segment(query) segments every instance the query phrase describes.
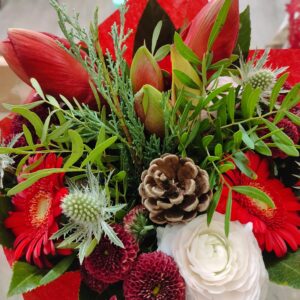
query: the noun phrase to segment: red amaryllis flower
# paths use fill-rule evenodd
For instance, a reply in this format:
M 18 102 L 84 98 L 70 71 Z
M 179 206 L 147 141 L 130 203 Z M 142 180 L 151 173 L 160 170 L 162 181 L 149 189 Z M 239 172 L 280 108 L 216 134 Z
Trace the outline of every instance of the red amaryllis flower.
M 111 243 L 108 237 L 103 237 L 100 242 L 91 255 L 86 258 L 83 263 L 85 269 L 88 274 L 93 277 L 97 280 L 106 283 L 114 283 L 125 278 L 137 256 L 138 250 L 138 246 L 133 236 L 127 232 L 125 230 L 121 225 L 116 224 L 112 226 L 118 237 L 124 244 L 124 248 L 121 248 Z
M 128 300 L 152 299 L 167 300 L 172 299 L 181 300 L 185 300 L 185 283 L 179 272 L 178 268 L 173 258 L 161 252 L 156 252 L 141 254 L 129 275 L 125 280 L 123 286 L 125 299 Z
M 192 20 L 199 11 L 209 0 L 157 0 L 158 4 L 164 9 L 170 18 L 174 25 L 176 29 L 180 28 L 186 23 Z M 125 55 L 126 60 L 130 65 L 134 52 L 133 54 L 134 43 L 138 27 L 139 22 L 147 5 L 148 0 L 127 0 L 128 9 L 126 16 L 125 30 L 131 29 L 132 33 L 126 42 L 127 48 Z M 111 31 L 111 26 L 115 23 L 120 25 L 120 16 L 119 11 L 114 12 L 108 19 L 99 26 L 99 40 L 101 45 L 104 50 L 108 49 L 113 54 L 113 43 L 110 36 L 106 33 Z
M 13 71 L 26 83 L 30 85 L 30 78 L 35 78 L 39 83 L 46 94 L 50 94 L 57 97 L 61 94 L 70 99 L 74 97 L 79 101 L 86 103 L 93 103 L 94 98 L 89 83 L 89 76 L 87 72 L 79 62 L 57 44 L 56 39 L 52 35 L 21 29 L 10 29 L 8 32 L 8 39 L 4 41 L 0 42 L 0 53 L 5 59 Z
M 200 59 L 202 59 L 204 54 L 207 52 L 208 42 L 211 31 L 216 20 L 217 16 L 223 5 L 225 0 L 215 0 L 208 3 L 197 15 L 186 30 L 184 31 L 183 35 L 185 43 L 197 54 Z M 236 0 L 231 1 L 231 6 L 228 13 L 227 19 L 223 27 L 212 48 L 213 56 L 213 61 L 218 61 L 222 59 L 230 57 L 235 47 L 239 31 L 239 1 Z
M 231 220 L 237 220 L 244 224 L 251 222 L 253 223 L 253 231 L 262 250 L 265 250 L 269 252 L 274 251 L 277 256 L 282 256 L 287 253 L 287 243 L 293 251 L 297 250 L 300 243 L 300 230 L 296 227 L 300 225 L 300 218 L 299 214 L 300 208 L 300 204 L 290 188 L 285 187 L 278 179 L 272 178 L 270 171 L 270 167 L 269 160 L 258 155 L 252 152 L 248 152 L 247 156 L 249 160 L 249 166 L 257 175 L 257 179 L 252 179 L 244 175 L 237 169 L 229 171 L 225 175 L 228 182 L 233 186 L 237 186 L 241 185 L 254 187 L 259 189 L 266 193 L 272 200 L 275 206 L 273 209 L 263 203 L 254 199 L 235 192 L 232 193 L 232 209 Z M 228 187 L 224 184 L 220 201 L 216 211 L 221 213 L 225 213 L 228 194 Z
M 67 194 L 67 190 L 64 186 L 63 182 L 64 174 L 53 174 L 39 180 L 30 187 L 15 195 L 12 200 L 14 207 L 14 211 L 10 212 L 9 216 L 5 221 L 5 226 L 13 231 L 16 236 L 14 244 L 15 252 L 15 261 L 25 255 L 26 260 L 30 263 L 32 262 L 41 268 L 44 265 L 50 266 L 46 256 L 49 255 L 54 255 L 57 253 L 53 241 L 49 239 L 58 229 L 57 219 L 61 213 L 60 204 L 62 198 Z M 44 169 L 61 168 L 63 161 L 62 157 L 57 158 L 55 154 L 48 154 L 41 162 L 38 166 L 31 171 L 32 172 Z M 42 158 L 39 154 L 29 160 L 29 164 L 25 168 L 35 163 Z M 18 181 L 20 182 L 24 179 L 18 178 Z

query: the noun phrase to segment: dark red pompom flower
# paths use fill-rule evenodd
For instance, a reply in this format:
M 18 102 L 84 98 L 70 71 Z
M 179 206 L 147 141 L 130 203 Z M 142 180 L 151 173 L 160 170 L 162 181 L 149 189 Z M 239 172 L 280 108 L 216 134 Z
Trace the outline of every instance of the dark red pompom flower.
M 247 156 L 249 160 L 249 166 L 257 175 L 257 179 L 252 179 L 243 174 L 237 169 L 232 170 L 227 172 L 225 176 L 229 184 L 233 186 L 248 186 L 257 188 L 266 193 L 272 200 L 275 206 L 274 208 L 270 208 L 264 203 L 257 200 L 235 192 L 232 193 L 232 208 L 231 221 L 239 220 L 242 224 L 253 222 L 253 232 L 262 250 L 265 250 L 269 252 L 274 251 L 278 257 L 285 255 L 287 251 L 287 244 L 293 251 L 297 250 L 300 244 L 300 231 L 297 226 L 300 226 L 300 204 L 293 192 L 292 189 L 285 187 L 280 180 L 271 177 L 269 160 L 258 155 L 252 152 L 248 152 Z M 217 211 L 224 214 L 226 210 L 226 205 L 229 191 L 227 186 L 223 185 L 222 195 L 217 208 Z
M 143 300 L 145 299 L 166 300 L 174 299 L 179 300 L 185 300 L 185 283 L 173 258 L 159 251 L 155 252 L 141 254 L 129 275 L 125 280 L 123 284 L 125 300 Z
M 30 263 L 32 262 L 41 268 L 45 265 L 50 266 L 46 256 L 60 253 L 55 247 L 54 243 L 50 238 L 58 229 L 57 218 L 61 215 L 60 203 L 62 199 L 68 192 L 63 183 L 64 173 L 50 175 L 39 180 L 31 186 L 15 195 L 12 200 L 14 211 L 10 212 L 9 216 L 5 221 L 5 226 L 13 231 L 16 237 L 14 244 L 15 252 L 15 261 L 25 255 L 26 260 Z M 30 172 L 33 172 L 44 169 L 61 168 L 63 161 L 62 157 L 58 157 L 54 154 L 49 154 L 44 158 L 40 155 L 36 155 L 30 159 L 28 165 L 25 165 L 24 170 L 22 174 L 27 173 L 25 169 L 41 160 L 39 165 Z M 21 177 L 18 177 L 18 182 L 24 181 Z
M 84 266 L 85 265 L 83 265 L 80 270 L 81 278 L 84 283 L 92 290 L 100 294 L 108 287 L 108 284 L 98 280 L 87 272 Z
M 123 242 L 124 248 L 121 248 L 111 243 L 107 236 L 103 237 L 100 242 L 91 255 L 86 258 L 83 263 L 85 269 L 88 274 L 93 277 L 97 280 L 106 283 L 114 283 L 118 281 L 123 280 L 130 270 L 136 258 L 139 249 L 137 244 L 133 236 L 124 229 L 121 225 L 116 224 L 112 226 L 119 239 Z

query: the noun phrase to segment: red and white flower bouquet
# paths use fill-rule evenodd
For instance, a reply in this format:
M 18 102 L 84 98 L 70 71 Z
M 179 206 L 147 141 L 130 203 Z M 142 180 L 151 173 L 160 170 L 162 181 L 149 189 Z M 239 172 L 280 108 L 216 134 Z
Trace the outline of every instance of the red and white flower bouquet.
M 0 208 L 0 241 L 12 266 L 13 274 L 8 295 L 24 294 L 24 299 L 61 299 L 198 300 L 257 300 L 266 298 L 270 281 L 299 289 L 300 203 L 296 193 L 299 187 L 300 95 L 300 50 L 271 50 L 249 51 L 251 30 L 249 8 L 239 14 L 239 0 L 130 0 L 98 27 L 97 9 L 89 29 L 80 27 L 78 15 L 69 16 L 56 0 L 49 1 L 57 13 L 64 38 L 23 29 L 10 29 L 6 40 L 0 42 L 0 51 L 11 68 L 23 81 L 32 87 L 32 95 L 19 105 L 4 105 L 12 113 L 1 121 L 0 174 L 1 191 Z

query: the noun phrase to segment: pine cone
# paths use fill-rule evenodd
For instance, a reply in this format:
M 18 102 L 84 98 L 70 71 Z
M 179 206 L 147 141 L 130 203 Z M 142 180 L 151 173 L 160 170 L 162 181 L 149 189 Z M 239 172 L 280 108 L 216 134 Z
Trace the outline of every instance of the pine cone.
M 165 154 L 160 158 L 156 159 L 151 162 L 148 170 L 144 171 L 141 178 L 142 182 L 139 187 L 139 191 L 144 206 L 148 209 L 150 213 L 149 218 L 155 223 L 160 224 L 186 222 L 196 217 L 197 212 L 203 212 L 208 208 L 212 195 L 209 185 L 209 177 L 206 171 L 199 168 L 192 159 L 186 158 L 181 158 L 172 154 Z

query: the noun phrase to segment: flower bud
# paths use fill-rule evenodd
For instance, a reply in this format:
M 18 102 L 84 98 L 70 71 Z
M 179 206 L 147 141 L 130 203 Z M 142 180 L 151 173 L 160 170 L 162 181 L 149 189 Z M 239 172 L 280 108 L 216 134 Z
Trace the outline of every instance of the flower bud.
M 161 70 L 158 64 L 152 55 L 146 47 L 142 45 L 137 51 L 133 59 L 130 71 L 130 77 L 132 84 L 134 93 L 138 92 L 145 84 L 148 84 L 160 91 L 163 91 L 164 87 L 163 79 L 163 75 Z
M 209 2 L 196 16 L 192 21 L 187 29 L 183 33 L 183 37 L 186 44 L 189 47 L 196 53 L 198 57 L 202 60 L 203 56 L 207 51 L 208 42 L 212 29 L 225 0 L 215 0 Z M 235 47 L 238 36 L 239 28 L 239 0 L 232 0 L 227 17 L 226 21 L 214 43 L 212 49 L 214 62 L 230 57 Z
M 177 50 L 175 46 L 171 46 L 171 51 L 172 73 L 172 103 L 175 104 L 176 100 L 176 90 L 180 91 L 183 90 L 188 94 L 191 95 L 200 96 L 201 94 L 200 85 L 201 87 L 201 81 L 199 76 L 196 71 L 192 66 Z M 187 86 L 176 76 L 175 72 L 176 70 L 180 71 L 184 73 L 196 84 L 199 86 L 199 89 L 192 88 Z M 198 103 L 198 99 L 197 99 L 192 96 L 187 97 L 196 104 Z
M 135 110 L 137 115 L 140 119 L 144 125 L 147 130 L 151 133 L 153 133 L 160 137 L 163 137 L 165 128 L 164 121 L 164 116 L 162 104 L 162 93 L 149 84 L 148 84 L 143 86 L 141 90 L 136 94 L 135 99 Z

